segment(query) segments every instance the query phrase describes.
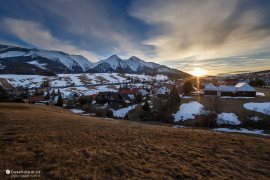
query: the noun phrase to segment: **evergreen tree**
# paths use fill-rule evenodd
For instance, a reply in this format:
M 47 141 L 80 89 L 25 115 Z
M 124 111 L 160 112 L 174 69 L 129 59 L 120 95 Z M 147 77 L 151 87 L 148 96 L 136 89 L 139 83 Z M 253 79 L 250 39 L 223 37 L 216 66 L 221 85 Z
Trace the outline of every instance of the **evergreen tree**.
M 142 102 L 142 98 L 143 98 L 141 93 L 138 93 L 136 96 L 136 100 L 135 98 L 136 102 L 137 103 L 141 103 Z
M 39 93 L 37 88 L 35 88 L 34 91 L 34 96 L 39 96 Z
M 193 89 L 192 81 L 190 80 L 186 81 L 185 80 L 183 87 L 183 92 L 186 93 L 190 93 Z
M 60 107 L 64 106 L 63 105 L 63 101 L 61 93 L 58 95 L 57 105 L 56 103 L 56 105 Z
M 50 93 L 48 89 L 46 96 L 45 97 L 46 100 L 50 100 Z
M 8 98 L 8 95 L 5 89 L 1 86 L 0 87 L 0 101 L 4 100 Z
M 49 82 L 50 81 L 46 80 L 42 82 L 41 87 L 49 87 Z
M 150 111 L 150 106 L 147 100 L 143 105 L 142 107 L 143 111 Z
M 52 96 L 54 98 L 56 94 L 54 88 L 51 94 L 51 98 Z
M 170 113 L 174 113 L 179 109 L 180 103 L 181 98 L 180 100 L 180 98 L 178 88 L 177 90 L 176 86 L 173 86 L 170 92 L 167 105 L 168 109 L 168 112 Z

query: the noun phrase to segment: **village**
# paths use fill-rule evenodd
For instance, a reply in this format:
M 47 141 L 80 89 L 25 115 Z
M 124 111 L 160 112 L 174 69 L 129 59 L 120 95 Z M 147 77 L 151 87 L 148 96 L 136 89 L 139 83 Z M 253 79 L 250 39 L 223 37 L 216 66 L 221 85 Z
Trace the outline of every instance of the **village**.
M 257 92 L 255 87 L 251 87 L 252 81 L 248 79 L 230 78 L 199 78 L 194 77 L 186 79 L 175 79 L 173 80 L 165 79 L 158 81 L 136 81 L 132 79 L 115 84 L 115 83 L 108 84 L 108 87 L 114 86 L 114 89 L 105 89 L 89 94 L 84 94 L 73 89 L 75 85 L 71 84 L 71 91 L 63 93 L 63 88 L 52 86 L 51 82 L 47 80 L 42 82 L 39 87 L 26 88 L 21 86 L 7 89 L 2 88 L 2 91 L 5 91 L 6 101 L 28 103 L 45 105 L 62 107 L 71 110 L 72 112 L 86 115 L 104 117 L 133 120 L 154 121 L 159 121 L 167 123 L 175 122 L 174 114 L 179 110 L 179 106 L 189 100 L 195 100 L 209 103 L 213 98 L 236 99 L 257 98 L 265 95 L 261 92 Z M 263 84 L 264 89 L 269 88 L 267 79 Z M 179 121 L 184 119 L 185 114 L 181 116 Z

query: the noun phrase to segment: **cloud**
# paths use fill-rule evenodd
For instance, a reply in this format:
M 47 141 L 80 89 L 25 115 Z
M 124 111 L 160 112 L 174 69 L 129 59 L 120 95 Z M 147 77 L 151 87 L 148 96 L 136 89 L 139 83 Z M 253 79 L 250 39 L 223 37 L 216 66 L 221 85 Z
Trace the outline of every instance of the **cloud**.
M 162 0 L 149 0 L 147 1 L 136 1 L 133 5 L 130 11 L 131 15 L 145 22 L 153 27 L 144 43 L 155 47 L 157 56 L 161 59 L 175 60 L 178 61 L 182 59 L 189 58 L 196 60 L 200 60 L 227 57 L 242 54 L 250 54 L 269 49 L 270 45 L 270 27 L 269 22 L 270 14 L 270 10 L 263 7 L 269 5 L 266 1 L 258 0 L 261 2 L 265 2 L 266 4 L 247 1 L 248 0 L 203 0 L 170 0 L 166 1 Z
M 50 32 L 50 31 L 41 26 L 39 23 L 31 21 L 15 19 L 11 18 L 4 18 L 4 23 L 9 32 L 14 35 L 21 40 L 36 47 L 45 49 L 50 50 L 57 50 L 67 52 L 73 54 L 77 54 L 82 55 L 89 59 L 90 60 L 97 60 L 97 55 L 86 50 L 80 49 L 70 43 L 71 42 L 62 41 L 54 37 L 53 36 Z
M 117 9 L 118 7 L 113 2 L 107 1 L 92 0 L 90 1 L 85 0 L 75 1 L 72 0 L 68 1 L 63 1 L 59 0 L 57 1 L 34 1 L 32 2 L 43 11 L 50 15 L 50 17 L 59 19 L 59 23 L 58 30 L 73 35 L 86 46 L 98 51 L 103 51 L 100 53 L 108 55 L 113 53 L 117 53 L 120 55 L 125 57 L 135 55 L 144 58 L 146 54 L 145 51 L 149 46 L 141 43 L 142 39 L 141 34 L 136 29 L 136 25 L 130 22 L 124 9 Z

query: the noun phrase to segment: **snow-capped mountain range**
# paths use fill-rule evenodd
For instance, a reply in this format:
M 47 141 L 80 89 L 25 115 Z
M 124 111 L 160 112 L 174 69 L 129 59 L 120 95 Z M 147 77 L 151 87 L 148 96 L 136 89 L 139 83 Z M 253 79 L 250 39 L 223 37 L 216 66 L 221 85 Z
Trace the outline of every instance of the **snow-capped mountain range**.
M 106 59 L 93 63 L 84 57 L 80 55 L 71 55 L 67 53 L 58 51 L 53 51 L 37 49 L 31 49 L 12 46 L 4 45 L 0 45 L 0 73 L 5 74 L 36 74 L 45 75 L 65 73 L 82 73 L 86 72 L 89 73 L 127 73 L 142 74 L 140 73 L 149 74 L 165 74 L 167 75 L 171 74 L 173 75 L 188 76 L 188 74 L 178 70 L 170 68 L 166 66 L 151 62 L 147 62 L 140 59 L 134 56 L 127 59 L 122 59 L 116 55 L 113 55 Z

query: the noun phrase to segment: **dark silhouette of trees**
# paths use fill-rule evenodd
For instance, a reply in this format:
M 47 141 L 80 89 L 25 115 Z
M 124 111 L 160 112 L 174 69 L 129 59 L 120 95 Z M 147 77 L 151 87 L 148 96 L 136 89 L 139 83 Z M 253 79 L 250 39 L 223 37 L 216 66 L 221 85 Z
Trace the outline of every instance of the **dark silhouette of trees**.
M 193 89 L 192 81 L 190 80 L 188 80 L 184 82 L 183 88 L 183 92 L 186 93 L 190 93 Z
M 0 101 L 2 101 L 8 98 L 8 95 L 5 89 L 1 86 L 0 87 Z

